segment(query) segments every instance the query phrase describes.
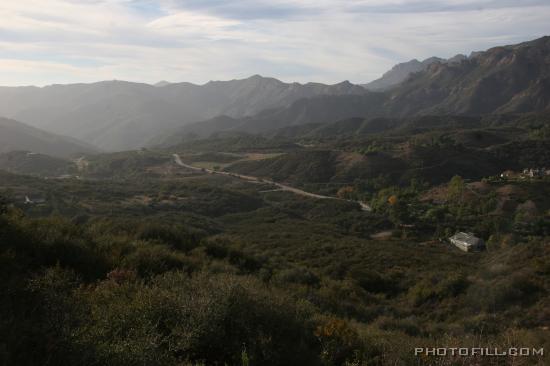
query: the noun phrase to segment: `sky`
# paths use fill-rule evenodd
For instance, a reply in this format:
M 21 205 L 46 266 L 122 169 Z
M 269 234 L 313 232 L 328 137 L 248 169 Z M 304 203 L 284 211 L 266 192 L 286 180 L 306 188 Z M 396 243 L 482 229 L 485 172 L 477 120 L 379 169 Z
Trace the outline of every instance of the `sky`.
M 0 86 L 61 84 L 115 79 L 151 83 L 159 81 L 204 83 L 210 80 L 226 80 L 243 78 L 256 74 L 278 78 L 284 81 L 337 83 L 345 80 L 361 83 L 376 79 L 395 64 L 415 58 L 421 60 L 431 56 L 450 57 L 458 53 L 466 54 L 500 45 L 518 43 L 550 34 L 550 0 L 246 0 L 0 0 Z

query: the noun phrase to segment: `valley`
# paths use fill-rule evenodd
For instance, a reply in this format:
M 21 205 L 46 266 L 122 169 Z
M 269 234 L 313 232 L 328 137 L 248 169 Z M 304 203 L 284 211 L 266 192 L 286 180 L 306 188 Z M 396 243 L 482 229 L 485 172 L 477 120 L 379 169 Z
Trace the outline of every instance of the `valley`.
M 210 82 L 203 85 L 164 82 L 154 85 L 118 81 L 22 88 L 0 88 L 0 114 L 18 120 L 0 119 L 0 338 L 0 365 L 150 365 L 154 366 L 259 365 L 271 366 L 547 365 L 548 354 L 519 358 L 477 357 L 417 357 L 413 351 L 420 347 L 550 348 L 550 109 L 548 93 L 550 37 L 528 42 L 445 59 L 435 58 L 399 64 L 375 82 L 363 86 L 351 84 L 287 83 L 256 75 L 246 79 Z M 464 251 L 450 241 L 457 234 L 480 239 L 479 251 Z
M 330 199 L 345 200 L 338 197 L 325 196 L 304 191 L 284 184 L 256 177 L 243 175 L 235 173 L 231 173 L 223 171 L 220 171 L 197 167 L 183 163 L 178 154 L 174 154 L 175 163 L 183 167 L 196 171 L 205 172 L 211 174 L 218 174 L 238 178 L 249 182 L 270 184 L 278 188 L 276 189 L 264 191 L 265 192 L 286 191 L 302 196 L 318 199 Z M 361 208 L 366 211 L 370 211 L 371 209 L 369 205 L 358 200 L 357 202 Z M 344 201 L 352 202 L 354 201 L 349 200 Z

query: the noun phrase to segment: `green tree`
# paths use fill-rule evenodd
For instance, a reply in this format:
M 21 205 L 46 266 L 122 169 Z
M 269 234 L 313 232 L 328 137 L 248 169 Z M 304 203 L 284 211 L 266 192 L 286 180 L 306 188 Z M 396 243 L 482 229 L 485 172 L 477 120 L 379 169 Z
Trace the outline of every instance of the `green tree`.
M 0 197 L 0 215 L 6 213 L 8 208 L 8 201 L 5 197 L 1 196 Z
M 448 185 L 448 199 L 457 203 L 462 203 L 463 201 L 465 189 L 465 183 L 462 177 L 457 175 L 455 175 L 450 181 Z

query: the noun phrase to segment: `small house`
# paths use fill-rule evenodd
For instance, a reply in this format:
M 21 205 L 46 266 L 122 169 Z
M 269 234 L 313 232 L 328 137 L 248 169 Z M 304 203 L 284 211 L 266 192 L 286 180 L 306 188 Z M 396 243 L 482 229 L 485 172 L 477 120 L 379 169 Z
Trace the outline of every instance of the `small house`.
M 541 178 L 545 176 L 546 174 L 546 169 L 544 168 L 531 168 L 527 169 L 524 169 L 523 173 L 523 177 L 530 178 Z
M 482 239 L 476 237 L 473 233 L 465 232 L 458 232 L 453 236 L 449 238 L 450 242 L 457 247 L 465 252 L 478 251 L 484 248 L 484 243 Z

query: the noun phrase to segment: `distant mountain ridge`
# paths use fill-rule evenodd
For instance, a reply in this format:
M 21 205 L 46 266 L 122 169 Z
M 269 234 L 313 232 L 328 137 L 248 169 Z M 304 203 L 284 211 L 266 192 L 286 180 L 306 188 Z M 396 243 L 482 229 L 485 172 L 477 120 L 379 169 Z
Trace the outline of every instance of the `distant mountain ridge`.
M 381 107 L 384 101 L 384 94 L 368 92 L 360 95 L 321 96 L 302 99 L 285 108 L 267 110 L 254 116 L 237 119 L 226 116 L 220 116 L 207 120 L 181 126 L 158 136 L 150 141 L 150 146 L 175 144 L 185 139 L 206 138 L 218 133 L 239 133 L 258 134 L 270 131 L 274 131 L 284 127 L 297 126 L 312 123 L 328 123 L 350 117 L 382 114 Z
M 390 114 L 402 116 L 413 114 L 478 114 L 546 111 L 550 109 L 550 37 L 547 36 L 536 40 L 515 45 L 492 48 L 484 52 L 479 52 L 458 63 L 432 63 L 426 71 L 414 74 L 397 88 L 389 92 L 384 108 Z
M 405 117 L 420 115 L 465 115 L 542 111 L 550 109 L 550 37 L 545 37 L 517 45 L 498 47 L 466 56 L 458 55 L 447 60 L 434 58 L 397 65 L 373 85 L 384 91 L 371 91 L 347 81 L 333 85 L 288 83 L 256 75 L 243 80 L 212 81 L 202 85 L 187 83 L 161 83 L 157 86 L 120 81 L 107 81 L 91 84 L 54 85 L 45 87 L 0 88 L 0 115 L 15 119 L 44 130 L 77 138 L 106 150 L 127 150 L 158 144 L 164 145 L 185 137 L 207 137 L 216 133 L 262 133 L 282 128 L 314 123 L 328 123 L 348 118 Z
M 67 137 L 49 133 L 10 119 L 0 118 L 0 154 L 15 151 L 29 151 L 27 152 L 49 155 L 56 157 L 67 158 L 72 157 L 76 154 L 97 153 L 97 149 L 83 142 Z
M 162 87 L 173 84 L 173 83 L 163 80 L 158 82 L 154 84 L 153 85 L 153 86 L 158 87 Z
M 472 115 L 535 112 L 550 111 L 550 37 L 544 37 L 533 41 L 511 46 L 496 47 L 483 52 L 472 53 L 469 57 L 457 56 L 443 62 L 431 60 L 425 70 L 414 73 L 398 85 L 384 92 L 368 92 L 352 95 L 323 95 L 298 100 L 288 107 L 263 112 L 251 117 L 236 119 L 215 118 L 187 125 L 171 132 L 170 141 L 192 137 L 207 137 L 216 133 L 225 132 L 264 133 L 291 126 L 324 123 L 356 117 L 371 119 L 377 117 L 404 117 L 428 115 Z
M 107 81 L 89 84 L 55 85 L 42 88 L 33 87 L 11 88 L 6 87 L 0 88 L 0 115 L 22 121 L 35 127 L 77 138 L 107 150 L 135 149 L 144 146 L 154 135 L 179 125 L 224 115 L 239 118 L 254 115 L 265 110 L 285 107 L 302 98 L 309 98 L 320 95 L 359 95 L 366 92 L 362 87 L 347 82 L 331 85 L 312 83 L 305 84 L 291 83 L 284 83 L 278 80 L 255 75 L 247 79 L 226 81 L 213 81 L 203 85 L 197 85 L 189 83 L 164 83 L 158 86 L 120 81 Z
M 384 91 L 390 88 L 398 85 L 403 82 L 414 73 L 425 71 L 432 63 L 457 63 L 468 58 L 466 55 L 458 54 L 448 59 L 436 57 L 431 57 L 421 61 L 414 59 L 407 62 L 397 64 L 391 69 L 385 73 L 384 73 L 382 77 L 373 81 L 362 85 L 365 89 L 372 91 Z

